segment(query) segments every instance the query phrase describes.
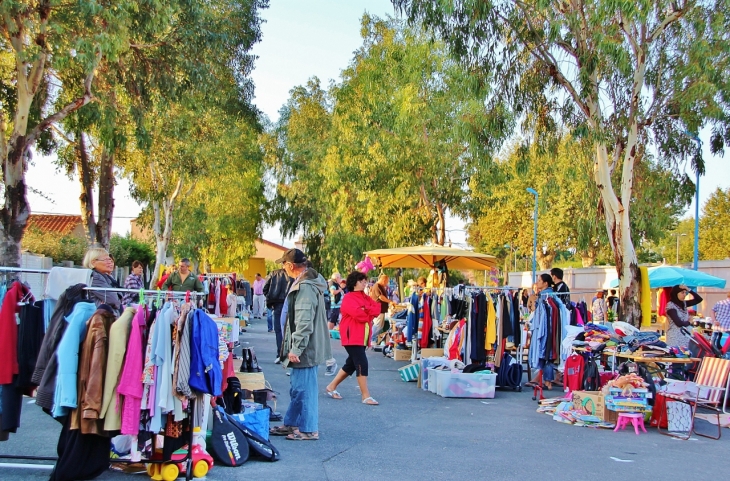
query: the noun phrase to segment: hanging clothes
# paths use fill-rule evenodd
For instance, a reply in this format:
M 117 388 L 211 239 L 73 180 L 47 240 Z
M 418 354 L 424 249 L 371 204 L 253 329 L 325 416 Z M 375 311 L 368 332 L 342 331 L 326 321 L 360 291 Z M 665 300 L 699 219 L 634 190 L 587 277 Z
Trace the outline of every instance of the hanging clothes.
M 117 393 L 123 397 L 121 419 L 121 434 L 137 435 L 139 431 L 143 386 L 140 381 L 142 375 L 144 358 L 142 350 L 142 327 L 146 325 L 146 308 L 140 307 L 133 320 L 127 347 L 125 361 L 117 388 Z
M 3 386 L 0 395 L 0 410 L 2 417 L 0 424 L 0 431 L 14 433 L 20 425 L 23 395 L 31 395 L 34 388 L 31 379 L 44 334 L 43 306 L 41 302 L 26 304 L 20 307 L 18 331 L 18 374 L 14 376 L 14 382 Z
M 131 323 L 137 311 L 137 307 L 128 307 L 119 318 L 112 325 L 109 330 L 108 341 L 108 352 L 100 419 L 104 419 L 104 431 L 119 431 L 121 427 L 121 419 L 119 411 L 119 398 L 116 393 L 117 382 L 122 369 L 128 343 Z
M 193 324 L 191 334 L 191 352 L 190 375 L 189 383 L 191 388 L 203 393 L 219 396 L 221 392 L 222 371 L 218 358 L 218 331 L 217 326 L 213 320 L 201 310 L 195 310 L 193 314 Z
M 486 361 L 486 353 L 485 349 L 487 322 L 487 302 L 485 294 L 480 291 L 473 299 L 471 311 L 471 320 L 469 328 L 470 346 L 469 360 L 473 363 Z
M 56 356 L 58 360 L 58 367 L 52 412 L 54 417 L 59 417 L 67 415 L 71 409 L 77 407 L 77 376 L 79 364 L 78 359 L 80 346 L 86 334 L 87 322 L 97 309 L 95 304 L 83 302 L 75 305 L 71 314 L 67 317 L 68 325 L 56 351 Z M 111 308 L 107 306 L 110 313 Z
M 105 435 L 101 414 L 108 355 L 108 340 L 110 328 L 115 319 L 115 315 L 111 311 L 100 308 L 95 312 L 87 323 L 86 335 L 82 345 L 78 365 L 78 383 L 77 408 L 72 410 L 69 429 L 80 429 L 83 434 L 90 434 Z
M 3 300 L 2 306 L 0 309 L 0 385 L 12 384 L 14 380 L 13 376 L 17 375 L 19 371 L 17 346 L 18 340 L 18 325 L 15 317 L 20 313 L 19 302 L 28 294 L 28 290 L 21 282 L 14 282 L 8 290 Z
M 36 404 L 48 412 L 52 410 L 55 390 L 58 361 L 55 352 L 68 324 L 65 318 L 69 316 L 78 302 L 90 302 L 85 300 L 84 284 L 78 284 L 67 289 L 60 295 L 46 333 L 43 339 L 31 382 L 38 387 L 36 394 Z
M 483 294 L 485 297 L 487 313 L 486 326 L 486 335 L 484 348 L 489 351 L 494 349 L 494 346 L 497 340 L 497 311 L 493 299 L 489 296 Z

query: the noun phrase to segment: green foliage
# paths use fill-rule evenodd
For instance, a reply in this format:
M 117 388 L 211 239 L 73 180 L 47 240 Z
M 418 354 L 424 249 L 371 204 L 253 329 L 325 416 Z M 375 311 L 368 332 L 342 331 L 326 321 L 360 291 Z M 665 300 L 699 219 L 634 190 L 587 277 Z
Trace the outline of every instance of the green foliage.
M 700 237 L 699 250 L 701 259 L 727 259 L 730 255 L 730 188 L 724 189 L 719 188 L 712 193 L 703 207 L 700 219 Z
M 51 235 L 34 227 L 30 227 L 26 232 L 23 241 L 23 249 L 35 254 L 42 255 L 52 258 L 55 263 L 59 263 L 63 261 L 72 261 L 77 265 L 81 265 L 87 249 L 87 242 L 84 240 L 72 235 L 67 235 L 59 237 Z
M 155 261 L 155 254 L 154 250 L 150 244 L 134 239 L 129 235 L 123 237 L 117 234 L 113 234 L 110 240 L 110 254 L 114 257 L 116 265 L 120 267 L 131 266 L 134 260 L 142 262 L 146 267 Z
M 482 98 L 485 92 L 464 69 L 448 58 L 442 44 L 432 42 L 419 30 L 407 29 L 395 19 L 383 20 L 365 15 L 362 20 L 363 44 L 338 83 L 325 92 L 316 77 L 305 86 L 293 89 L 280 121 L 267 140 L 267 163 L 278 185 L 270 205 L 271 221 L 281 221 L 283 235 L 303 232 L 309 255 L 327 271 L 336 266 L 351 266 L 362 259 L 362 252 L 367 249 L 422 244 L 429 241 L 443 245 L 445 238 L 445 218 L 448 212 L 465 215 L 468 198 L 467 180 L 486 162 L 466 139 L 476 130 L 486 132 Z
M 174 225 L 172 250 L 176 256 L 204 260 L 216 266 L 225 266 L 229 269 L 243 270 L 249 257 L 255 253 L 255 240 L 260 236 L 262 220 L 261 206 L 264 202 L 263 185 L 263 155 L 259 146 L 257 130 L 243 120 L 226 126 L 225 121 L 235 121 L 222 114 L 214 132 L 219 136 L 217 141 L 209 143 L 210 148 L 199 156 L 209 164 L 205 169 L 205 176 L 195 178 L 192 190 L 176 211 L 177 221 Z
M 479 250 L 492 253 L 501 259 L 514 256 L 514 248 L 522 255 L 532 256 L 534 197 L 525 190 L 530 186 L 539 193 L 538 226 L 538 261 L 555 256 L 554 263 L 559 264 L 567 250 L 575 251 L 585 268 L 605 258 L 612 261 L 603 219 L 594 212 L 601 199 L 598 190 L 591 184 L 593 160 L 585 141 L 564 136 L 554 151 L 545 151 L 533 146 L 525 153 L 517 142 L 511 146 L 486 179 L 484 175 L 474 175 L 471 185 L 474 208 L 468 228 L 469 242 Z M 632 225 L 634 235 L 643 240 L 658 241 L 675 225 L 677 218 L 690 201 L 692 192 L 664 168 L 648 161 L 637 165 L 635 189 L 631 207 L 633 212 Z M 511 250 L 505 246 L 505 239 L 509 239 Z M 666 192 L 677 193 L 667 198 Z

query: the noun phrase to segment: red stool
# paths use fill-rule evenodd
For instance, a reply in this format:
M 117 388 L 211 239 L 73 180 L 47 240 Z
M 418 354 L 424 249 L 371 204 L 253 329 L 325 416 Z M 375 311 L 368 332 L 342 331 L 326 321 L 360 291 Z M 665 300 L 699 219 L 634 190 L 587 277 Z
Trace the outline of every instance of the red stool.
M 627 424 L 631 423 L 633 425 L 636 435 L 639 435 L 639 427 L 645 434 L 646 432 L 644 424 L 644 413 L 627 413 L 619 413 L 618 419 L 615 427 L 614 432 L 616 432 L 625 428 Z

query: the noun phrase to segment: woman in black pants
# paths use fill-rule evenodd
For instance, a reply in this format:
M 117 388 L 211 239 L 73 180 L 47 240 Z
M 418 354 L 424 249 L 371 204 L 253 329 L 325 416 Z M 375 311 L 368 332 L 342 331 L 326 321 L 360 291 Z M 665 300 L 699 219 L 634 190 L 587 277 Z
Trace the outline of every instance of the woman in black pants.
M 367 383 L 368 365 L 366 349 L 370 344 L 373 326 L 373 319 L 380 314 L 380 304 L 364 293 L 367 279 L 365 274 L 355 271 L 348 275 L 346 283 L 348 293 L 343 297 L 340 311 L 342 318 L 340 324 L 340 331 L 341 341 L 348 354 L 345 364 L 332 381 L 326 388 L 326 394 L 333 399 L 343 399 L 336 389 L 338 385 L 353 373 L 357 373 L 357 381 L 361 392 L 363 404 L 378 405 L 379 403 L 374 399 L 370 395 Z

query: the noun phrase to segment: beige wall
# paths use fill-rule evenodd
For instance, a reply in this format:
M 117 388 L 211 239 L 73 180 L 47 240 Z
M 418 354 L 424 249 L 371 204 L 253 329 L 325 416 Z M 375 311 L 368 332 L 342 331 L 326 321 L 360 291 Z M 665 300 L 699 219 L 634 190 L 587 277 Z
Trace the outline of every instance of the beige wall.
M 618 277 L 614 266 L 591 267 L 593 268 L 564 269 L 564 280 L 571 290 L 580 292 L 571 294 L 571 300 L 576 301 L 585 300 L 589 303 L 593 296 L 591 291 L 601 289 L 609 289 L 611 281 Z M 715 303 L 725 298 L 730 288 L 730 260 L 721 260 L 719 261 L 700 261 L 698 266 L 699 270 L 707 274 L 722 278 L 728 281 L 725 289 L 709 288 L 701 287 L 697 289 L 698 294 L 703 297 L 704 301 L 696 307 L 697 311 L 706 317 L 710 316 L 710 311 Z M 509 272 L 509 286 L 520 287 L 531 287 L 531 271 L 524 272 Z M 691 269 L 691 264 L 683 264 L 679 267 Z M 548 271 L 537 270 L 537 274 Z M 654 303 L 656 298 L 654 294 L 652 298 Z
M 277 247 L 271 245 L 258 240 L 255 241 L 256 253 L 254 257 L 261 258 L 266 259 L 264 260 L 274 261 L 280 258 L 287 249 L 281 246 Z M 266 275 L 263 271 L 261 275 Z

